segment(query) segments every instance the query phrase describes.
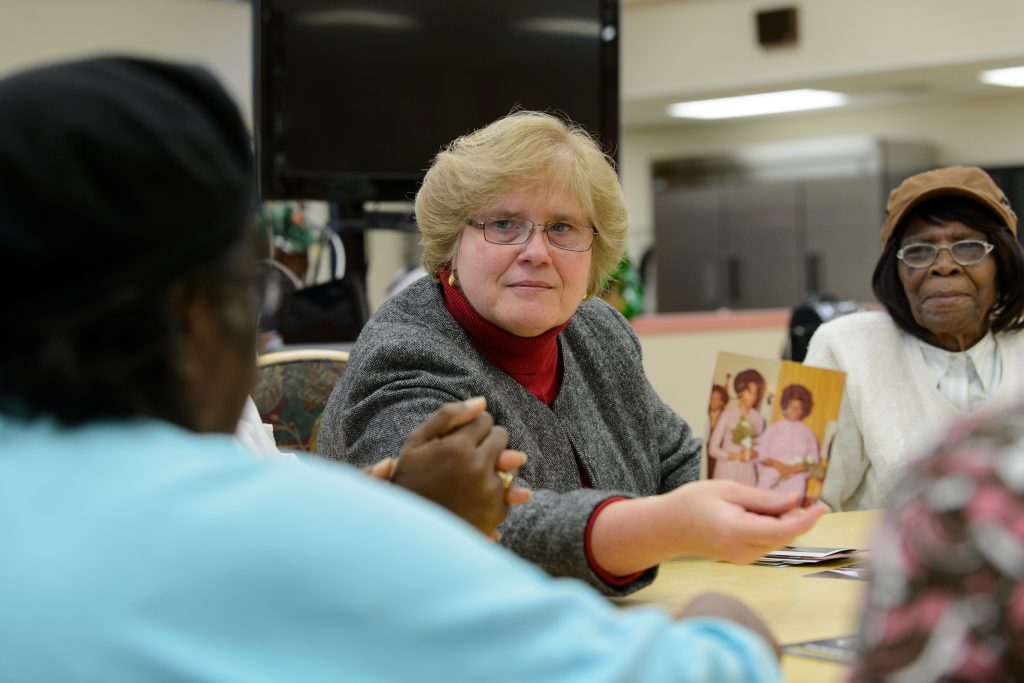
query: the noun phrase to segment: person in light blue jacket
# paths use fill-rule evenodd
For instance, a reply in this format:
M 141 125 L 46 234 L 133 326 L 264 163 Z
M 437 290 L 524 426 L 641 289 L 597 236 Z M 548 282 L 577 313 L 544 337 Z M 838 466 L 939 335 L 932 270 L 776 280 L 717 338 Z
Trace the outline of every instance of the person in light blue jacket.
M 700 599 L 676 621 L 657 609 L 619 610 L 579 582 L 555 580 L 485 539 L 507 509 L 505 479 L 498 474 L 508 436 L 490 422 L 480 401 L 446 405 L 406 440 L 390 484 L 333 463 L 298 464 L 254 458 L 231 439 L 253 377 L 253 256 L 245 230 L 252 203 L 252 167 L 245 127 L 223 89 L 201 69 L 138 59 L 103 57 L 34 69 L 0 80 L 0 287 L 12 294 L 0 364 L 0 681 L 467 681 L 510 682 L 779 681 L 774 642 L 756 616 L 724 596 Z M 493 510 L 490 522 L 455 516 L 473 502 Z

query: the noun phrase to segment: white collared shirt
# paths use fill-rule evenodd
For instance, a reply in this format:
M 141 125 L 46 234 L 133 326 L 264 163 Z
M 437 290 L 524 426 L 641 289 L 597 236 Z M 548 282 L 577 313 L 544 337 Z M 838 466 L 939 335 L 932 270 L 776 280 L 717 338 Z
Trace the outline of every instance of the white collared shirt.
M 977 410 L 987 403 L 998 387 L 1001 375 L 1001 364 L 997 343 L 993 334 L 989 332 L 973 346 L 963 352 L 952 352 L 918 340 L 925 361 L 934 376 L 938 390 L 949 401 L 963 411 L 970 412 Z
M 257 456 L 279 458 L 297 461 L 297 456 L 293 453 L 283 453 L 278 450 L 274 438 L 272 425 L 263 423 L 260 414 L 251 396 L 248 396 L 234 435 L 235 441 L 243 447 Z

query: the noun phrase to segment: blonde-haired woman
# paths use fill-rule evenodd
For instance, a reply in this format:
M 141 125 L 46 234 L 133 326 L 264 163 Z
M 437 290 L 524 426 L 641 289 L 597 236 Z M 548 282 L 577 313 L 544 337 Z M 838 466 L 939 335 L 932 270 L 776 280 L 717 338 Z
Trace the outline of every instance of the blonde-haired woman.
M 521 110 L 455 141 L 436 157 L 416 198 L 416 215 L 423 239 L 423 263 L 428 275 L 385 303 L 362 332 L 322 420 L 321 454 L 365 467 L 392 451 L 409 431 L 442 403 L 483 394 L 496 423 L 509 431 L 509 447 L 527 453 L 529 460 L 520 470 L 520 482 L 534 490 L 532 502 L 512 510 L 501 528 L 501 542 L 553 574 L 583 578 L 607 593 L 627 593 L 652 581 L 658 562 L 685 552 L 748 562 L 810 528 L 822 510 L 797 511 L 797 498 L 727 482 L 698 482 L 700 444 L 686 423 L 660 400 L 644 376 L 639 343 L 625 319 L 594 295 L 623 254 L 629 217 L 613 164 L 584 130 L 548 114 Z

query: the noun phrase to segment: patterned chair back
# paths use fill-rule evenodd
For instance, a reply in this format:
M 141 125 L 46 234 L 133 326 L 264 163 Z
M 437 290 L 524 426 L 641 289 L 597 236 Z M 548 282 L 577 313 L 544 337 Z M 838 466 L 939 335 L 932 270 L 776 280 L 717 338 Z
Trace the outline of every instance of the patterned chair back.
M 344 370 L 349 356 L 347 352 L 313 349 L 268 353 L 259 357 L 253 398 L 263 421 L 272 425 L 278 450 L 289 452 L 301 451 L 315 453 L 321 416 L 331 392 Z

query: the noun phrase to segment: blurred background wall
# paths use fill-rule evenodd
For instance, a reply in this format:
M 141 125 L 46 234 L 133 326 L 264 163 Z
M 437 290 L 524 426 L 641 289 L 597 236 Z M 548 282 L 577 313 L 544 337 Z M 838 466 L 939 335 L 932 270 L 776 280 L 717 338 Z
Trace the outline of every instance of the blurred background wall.
M 654 164 L 668 160 L 729 156 L 759 146 L 858 136 L 875 139 L 920 142 L 932 145 L 936 164 L 960 162 L 996 166 L 1024 165 L 1024 90 L 980 85 L 974 76 L 983 68 L 1024 64 L 1024 4 L 1018 0 L 858 0 L 795 0 L 623 0 L 621 21 L 623 134 L 620 156 L 623 183 L 632 214 L 631 254 L 636 261 L 654 242 Z M 45 61 L 95 52 L 124 51 L 199 62 L 221 76 L 245 112 L 251 111 L 251 9 L 248 2 L 203 0 L 7 0 L 0 4 L 0 74 Z M 687 122 L 664 115 L 670 102 L 798 87 L 841 89 L 854 98 L 849 106 L 815 112 L 711 122 Z M 765 48 L 757 42 L 756 13 L 784 5 L 798 11 L 798 40 L 783 47 Z M 402 238 L 382 233 L 371 238 L 371 304 L 379 303 L 381 291 L 400 264 L 387 262 L 390 255 L 409 251 L 397 247 Z

